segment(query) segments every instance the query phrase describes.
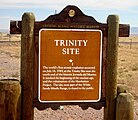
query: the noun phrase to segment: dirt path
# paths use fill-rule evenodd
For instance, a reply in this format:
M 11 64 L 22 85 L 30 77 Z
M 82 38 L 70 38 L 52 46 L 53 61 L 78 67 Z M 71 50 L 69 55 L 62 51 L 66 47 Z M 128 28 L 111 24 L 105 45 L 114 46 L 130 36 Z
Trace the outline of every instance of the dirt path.
M 102 120 L 103 118 L 103 109 L 99 110 L 95 110 L 91 108 L 86 109 L 88 110 L 83 110 L 78 106 L 65 106 L 63 109 L 53 110 L 50 108 L 43 111 L 37 111 L 39 110 L 35 109 L 35 119 L 33 120 Z

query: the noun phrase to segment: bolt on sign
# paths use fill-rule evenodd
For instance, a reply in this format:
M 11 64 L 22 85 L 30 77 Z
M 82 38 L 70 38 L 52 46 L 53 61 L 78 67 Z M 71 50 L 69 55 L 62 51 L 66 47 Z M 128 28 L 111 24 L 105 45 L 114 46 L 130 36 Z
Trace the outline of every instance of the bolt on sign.
M 39 33 L 39 101 L 42 102 L 96 102 L 100 100 L 101 94 L 101 78 L 102 44 L 102 34 L 101 30 L 96 30 L 76 29 L 41 29 Z

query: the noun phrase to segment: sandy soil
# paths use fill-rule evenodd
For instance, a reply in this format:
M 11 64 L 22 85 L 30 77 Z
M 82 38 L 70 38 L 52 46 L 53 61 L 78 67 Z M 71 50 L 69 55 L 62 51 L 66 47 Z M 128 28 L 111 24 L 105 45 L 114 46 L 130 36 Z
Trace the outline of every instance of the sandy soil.
M 132 93 L 135 99 L 135 105 L 134 103 L 135 109 L 134 116 L 134 120 L 138 120 L 138 87 L 137 89 L 138 83 L 138 43 L 133 44 L 132 42 L 138 42 L 138 37 L 136 36 L 131 36 L 133 37 L 125 38 L 120 38 L 119 41 L 122 42 L 128 42 L 126 43 L 121 43 L 119 44 L 118 63 L 118 83 L 125 84 L 127 85 L 128 89 L 129 92 Z M 6 40 L 7 35 L 5 34 L 2 36 L 2 40 L 0 37 L 0 79 L 11 78 L 21 79 L 20 78 L 20 36 L 11 36 L 10 40 L 8 37 Z M 35 112 L 34 119 L 35 120 L 83 120 L 102 120 L 103 118 L 103 109 L 99 110 L 95 110 L 92 108 L 88 108 L 87 110 L 83 110 L 78 106 L 62 106 L 57 110 L 53 110 L 50 108 L 42 111 L 38 111 L 35 107 L 34 112 Z

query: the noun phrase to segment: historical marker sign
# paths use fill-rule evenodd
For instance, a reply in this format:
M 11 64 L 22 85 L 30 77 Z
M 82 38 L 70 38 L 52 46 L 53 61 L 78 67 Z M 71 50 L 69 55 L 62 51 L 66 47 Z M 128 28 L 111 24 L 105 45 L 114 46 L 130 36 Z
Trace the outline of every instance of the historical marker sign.
M 101 30 L 75 29 L 41 29 L 39 32 L 39 101 L 42 102 L 96 102 L 100 100 L 101 94 L 101 74 L 102 52 L 102 34 Z

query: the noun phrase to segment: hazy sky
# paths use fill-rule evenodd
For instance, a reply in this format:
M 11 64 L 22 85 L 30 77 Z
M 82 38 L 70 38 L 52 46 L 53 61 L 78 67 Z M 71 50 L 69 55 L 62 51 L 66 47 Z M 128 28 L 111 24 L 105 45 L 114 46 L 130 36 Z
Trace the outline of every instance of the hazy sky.
M 125 24 L 130 24 L 131 27 L 138 27 L 138 0 L 118 0 L 112 1 L 114 0 L 0 0 L 0 29 L 9 29 L 10 20 L 21 20 L 22 16 L 24 12 L 32 12 L 35 14 L 36 20 L 43 20 L 49 16 L 55 14 L 55 10 L 56 10 L 58 14 L 62 9 L 68 5 L 75 5 L 81 9 L 86 15 L 92 16 L 99 22 L 106 23 L 106 22 L 108 15 L 113 14 L 115 14 L 119 15 L 120 19 L 120 23 Z

